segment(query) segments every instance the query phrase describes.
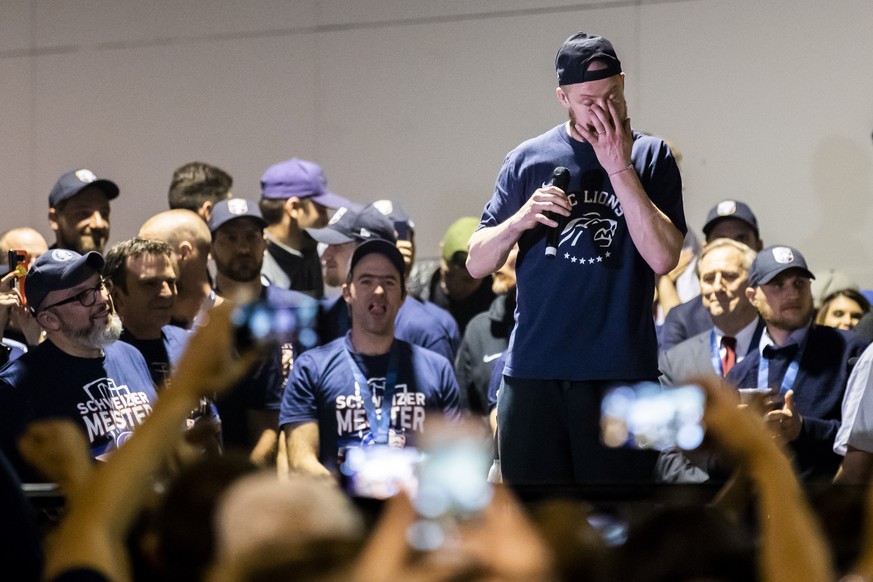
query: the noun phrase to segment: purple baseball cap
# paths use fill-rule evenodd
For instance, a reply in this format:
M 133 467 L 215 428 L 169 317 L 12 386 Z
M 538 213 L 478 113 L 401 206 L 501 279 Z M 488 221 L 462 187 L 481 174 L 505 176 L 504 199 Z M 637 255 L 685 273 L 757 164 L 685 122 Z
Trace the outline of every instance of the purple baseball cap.
M 304 198 L 310 198 L 315 202 L 327 208 L 333 209 L 350 206 L 350 201 L 338 195 L 327 190 L 326 181 L 320 166 L 314 162 L 293 158 L 270 166 L 261 177 L 261 194 L 263 198 L 274 199 L 285 199 L 293 197 Z

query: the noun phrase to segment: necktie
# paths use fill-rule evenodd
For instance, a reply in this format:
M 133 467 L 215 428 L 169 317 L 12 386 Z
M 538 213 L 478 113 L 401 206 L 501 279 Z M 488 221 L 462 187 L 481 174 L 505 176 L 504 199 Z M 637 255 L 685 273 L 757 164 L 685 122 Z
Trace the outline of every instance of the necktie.
M 721 345 L 724 349 L 724 355 L 722 358 L 722 371 L 724 376 L 726 376 L 736 362 L 736 338 L 727 336 L 723 336 L 721 340 Z

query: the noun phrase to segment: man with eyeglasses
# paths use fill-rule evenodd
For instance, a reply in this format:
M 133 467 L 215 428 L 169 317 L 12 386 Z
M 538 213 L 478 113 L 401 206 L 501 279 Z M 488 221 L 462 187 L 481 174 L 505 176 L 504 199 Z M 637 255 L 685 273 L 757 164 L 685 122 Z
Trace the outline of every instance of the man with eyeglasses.
M 136 348 L 118 341 L 123 327 L 110 298 L 111 283 L 101 277 L 105 259 L 98 253 L 93 251 L 83 255 L 66 249 L 53 249 L 36 260 L 28 271 L 25 290 L 28 307 L 45 332 L 46 340 L 17 360 L 0 369 L 0 449 L 11 459 L 24 481 L 38 480 L 38 474 L 22 460 L 15 443 L 30 422 L 45 418 L 68 418 L 79 424 L 88 438 L 91 455 L 101 461 L 128 439 L 134 429 L 149 415 L 156 400 L 156 394 L 146 362 Z

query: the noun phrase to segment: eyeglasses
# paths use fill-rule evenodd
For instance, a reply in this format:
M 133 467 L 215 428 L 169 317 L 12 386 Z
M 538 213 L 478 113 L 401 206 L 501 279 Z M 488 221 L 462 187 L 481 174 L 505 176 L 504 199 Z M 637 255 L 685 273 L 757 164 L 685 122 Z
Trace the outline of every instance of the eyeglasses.
M 84 307 L 91 307 L 96 303 L 98 294 L 105 290 L 110 293 L 112 286 L 112 280 L 107 278 L 102 278 L 96 286 L 84 290 L 68 298 L 47 306 L 41 308 L 40 310 L 44 310 L 77 301 Z

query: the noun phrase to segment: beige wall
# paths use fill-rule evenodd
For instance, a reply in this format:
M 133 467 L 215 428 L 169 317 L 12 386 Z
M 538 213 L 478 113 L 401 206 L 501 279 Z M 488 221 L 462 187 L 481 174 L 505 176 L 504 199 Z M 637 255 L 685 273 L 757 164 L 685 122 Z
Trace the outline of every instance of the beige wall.
M 332 189 L 359 202 L 388 196 L 402 201 L 417 221 L 421 255 L 434 255 L 442 231 L 459 214 L 480 214 L 504 154 L 519 142 L 559 123 L 565 115 L 554 97 L 553 55 L 564 38 L 580 28 L 612 38 L 625 65 L 630 110 L 635 127 L 670 138 L 683 152 L 688 222 L 699 229 L 707 209 L 724 196 L 748 201 L 759 214 L 766 243 L 790 243 L 804 251 L 814 271 L 838 266 L 873 288 L 873 130 L 872 4 L 866 0 L 817 1 L 721 0 L 579 2 L 500 0 L 216 0 L 135 2 L 131 0 L 0 0 L 0 229 L 30 223 L 47 233 L 47 193 L 60 173 L 82 165 L 117 181 L 123 192 L 113 207 L 113 242 L 132 235 L 147 216 L 165 208 L 168 181 L 175 166 L 197 159 L 217 164 L 235 176 L 235 194 L 256 199 L 260 174 L 270 164 L 296 155 L 322 163 Z

